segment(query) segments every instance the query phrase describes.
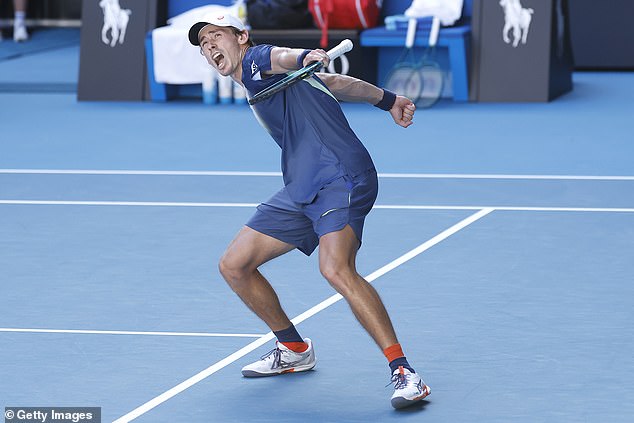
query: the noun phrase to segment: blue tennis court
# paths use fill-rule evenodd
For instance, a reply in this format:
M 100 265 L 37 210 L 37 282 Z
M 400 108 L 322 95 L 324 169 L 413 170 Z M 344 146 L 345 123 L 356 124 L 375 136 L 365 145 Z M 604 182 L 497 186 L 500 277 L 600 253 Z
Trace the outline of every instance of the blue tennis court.
M 39 53 L 0 62 L 0 244 L 0 406 L 101 406 L 103 422 L 270 422 L 289 421 L 358 422 L 375 421 L 494 422 L 631 421 L 634 371 L 634 146 L 632 139 L 633 73 L 575 73 L 575 91 L 549 104 L 455 104 L 444 100 L 435 108 L 417 113 L 415 125 L 405 130 L 394 125 L 388 115 L 369 106 L 343 105 L 350 122 L 374 158 L 381 179 L 378 203 L 368 218 L 357 268 L 378 290 L 389 311 L 407 357 L 432 388 L 432 395 L 419 406 L 397 412 L 390 407 L 389 370 L 383 355 L 319 272 L 316 253 L 309 258 L 295 251 L 265 265 L 262 270 L 277 291 L 285 309 L 303 335 L 314 340 L 318 365 L 312 372 L 253 380 L 241 377 L 240 368 L 272 349 L 272 333 L 238 300 L 217 271 L 218 258 L 257 205 L 281 187 L 278 150 L 245 106 L 206 106 L 197 102 L 145 103 L 77 103 L 74 93 L 55 88 L 66 82 L 52 75 L 50 87 L 24 93 L 25 85 L 47 82 L 45 75 L 20 75 L 20 60 L 36 61 Z M 72 71 L 77 47 L 60 46 L 58 59 Z

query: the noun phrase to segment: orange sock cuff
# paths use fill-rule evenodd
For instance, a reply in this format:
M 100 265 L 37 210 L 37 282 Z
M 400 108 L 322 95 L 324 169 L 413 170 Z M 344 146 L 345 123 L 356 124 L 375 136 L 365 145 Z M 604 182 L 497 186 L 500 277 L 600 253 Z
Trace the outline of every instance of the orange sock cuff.
M 308 344 L 304 342 L 283 342 L 282 344 L 292 351 L 299 353 L 305 352 L 308 348 Z
M 400 344 L 395 344 L 383 350 L 383 352 L 389 362 L 391 362 L 398 358 L 405 357 Z

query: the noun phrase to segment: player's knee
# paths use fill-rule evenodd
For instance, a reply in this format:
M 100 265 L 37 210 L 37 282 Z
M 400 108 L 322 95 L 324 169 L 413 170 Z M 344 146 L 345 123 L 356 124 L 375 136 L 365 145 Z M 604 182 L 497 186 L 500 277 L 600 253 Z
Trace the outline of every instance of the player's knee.
M 218 263 L 218 267 L 221 274 L 226 281 L 231 285 L 235 283 L 239 283 L 240 280 L 244 279 L 244 277 L 248 271 L 244 265 L 238 260 L 230 254 L 225 253 Z
M 221 274 L 226 281 L 230 275 L 231 271 L 230 266 L 225 257 L 226 256 L 223 256 L 218 263 L 218 269 Z
M 320 266 L 320 271 L 323 276 L 337 291 L 343 295 L 350 289 L 352 283 L 354 283 L 355 277 L 355 272 L 354 272 L 346 266 L 343 266 L 336 263 L 322 263 Z

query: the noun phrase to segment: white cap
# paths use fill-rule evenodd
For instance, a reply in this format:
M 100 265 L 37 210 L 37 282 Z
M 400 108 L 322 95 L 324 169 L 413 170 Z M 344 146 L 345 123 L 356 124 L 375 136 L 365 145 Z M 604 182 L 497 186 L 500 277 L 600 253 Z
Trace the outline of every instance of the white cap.
M 200 45 L 199 36 L 201 30 L 208 25 L 212 25 L 222 27 L 233 27 L 241 31 L 245 30 L 245 25 L 238 17 L 228 14 L 214 13 L 205 16 L 201 22 L 197 22 L 190 28 L 188 37 L 191 44 L 196 46 Z

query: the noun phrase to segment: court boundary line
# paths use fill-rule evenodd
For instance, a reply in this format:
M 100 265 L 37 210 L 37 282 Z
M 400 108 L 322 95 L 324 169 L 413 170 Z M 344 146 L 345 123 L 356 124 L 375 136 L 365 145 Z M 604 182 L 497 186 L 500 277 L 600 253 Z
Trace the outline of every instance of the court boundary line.
M 115 175 L 178 176 L 251 176 L 282 177 L 282 172 L 252 171 L 216 171 L 148 170 L 130 170 L 66 169 L 0 169 L 0 174 L 41 174 L 64 175 Z M 432 179 L 503 179 L 536 180 L 580 180 L 615 181 L 634 181 L 634 176 L 628 175 L 566 175 L 512 174 L 471 174 L 449 173 L 387 173 L 377 173 L 380 178 Z
M 634 213 L 634 208 L 585 207 L 558 207 L 536 206 L 506 206 L 484 205 L 458 205 L 454 206 L 450 205 L 403 205 L 375 204 L 372 209 L 401 210 L 462 210 L 469 211 L 485 209 L 492 209 L 500 211 L 521 211 L 544 212 L 592 212 L 615 213 Z M 92 201 L 70 200 L 0 200 L 0 205 L 55 205 L 78 206 L 116 206 L 139 207 L 208 207 L 231 208 L 229 207 L 242 208 L 256 208 L 261 203 L 246 203 L 182 202 L 149 202 L 127 201 Z
M 68 329 L 55 329 L 33 328 L 0 328 L 0 333 L 42 333 L 65 334 L 88 334 L 111 335 L 133 335 L 156 336 L 170 336 L 193 337 L 238 337 L 259 338 L 263 336 L 263 334 L 250 334 L 230 333 L 226 334 L 220 333 L 188 332 L 168 332 L 146 331 L 131 331 L 109 330 L 90 330 Z
M 203 370 L 170 389 L 157 396 L 119 418 L 112 423 L 127 423 L 146 413 L 161 404 L 234 362 L 268 342 L 274 338 L 274 334 L 270 332 L 265 335 Z M 417 256 L 494 211 L 491 207 L 480 210 L 448 228 L 365 277 L 366 281 L 371 282 Z M 311 317 L 343 299 L 340 294 L 335 294 L 292 319 L 291 322 L 296 325 Z

